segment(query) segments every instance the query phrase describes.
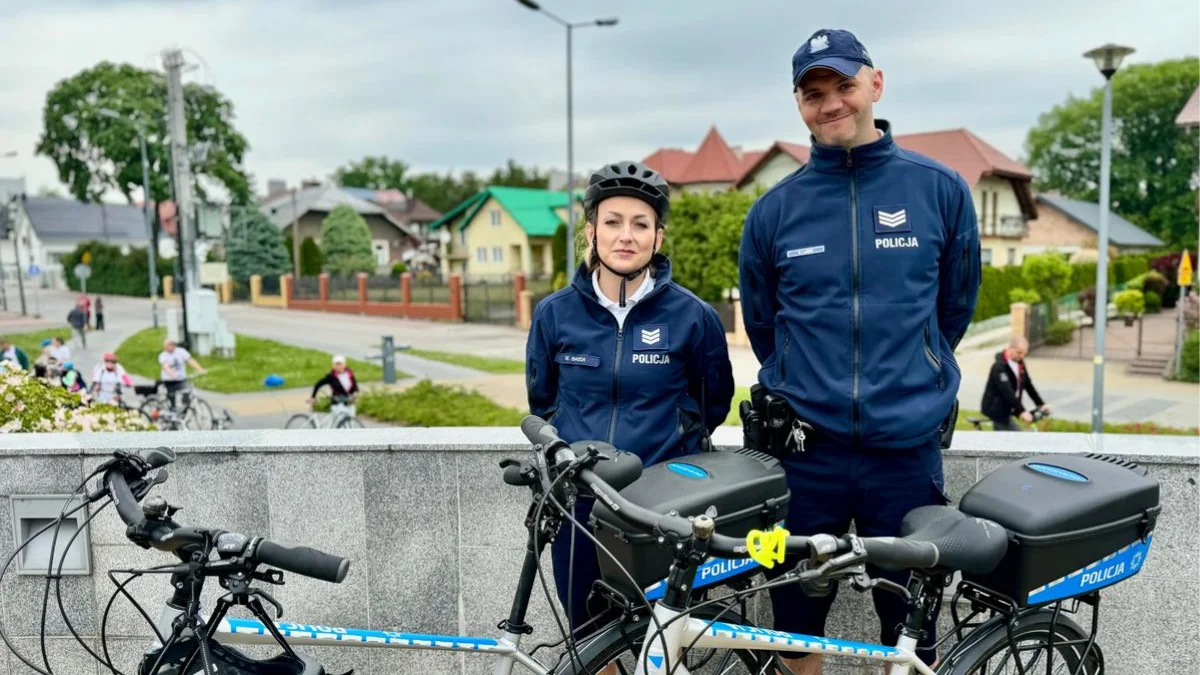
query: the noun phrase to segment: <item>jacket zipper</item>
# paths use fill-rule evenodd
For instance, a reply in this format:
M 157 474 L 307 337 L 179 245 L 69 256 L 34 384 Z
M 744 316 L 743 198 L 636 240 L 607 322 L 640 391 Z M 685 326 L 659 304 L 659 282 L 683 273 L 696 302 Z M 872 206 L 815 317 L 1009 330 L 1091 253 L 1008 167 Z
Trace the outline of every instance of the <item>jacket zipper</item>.
M 942 382 L 941 365 L 931 347 L 931 334 L 928 320 L 924 327 L 924 344 L 925 356 L 937 374 L 937 382 L 940 389 L 942 386 Z
M 852 421 L 853 439 L 856 444 L 859 439 L 859 421 L 860 417 L 859 404 L 860 337 L 860 278 L 858 244 L 857 203 L 857 195 L 856 174 L 854 170 L 852 152 L 848 150 L 846 164 L 850 171 L 850 195 L 851 203 L 850 214 L 852 241 Z
M 619 322 L 617 335 L 612 384 L 612 403 L 610 424 L 607 441 L 610 444 L 615 444 L 615 434 L 619 408 L 620 378 L 623 350 L 623 326 Z M 625 320 L 629 319 L 628 313 Z M 631 307 L 630 315 L 632 311 Z

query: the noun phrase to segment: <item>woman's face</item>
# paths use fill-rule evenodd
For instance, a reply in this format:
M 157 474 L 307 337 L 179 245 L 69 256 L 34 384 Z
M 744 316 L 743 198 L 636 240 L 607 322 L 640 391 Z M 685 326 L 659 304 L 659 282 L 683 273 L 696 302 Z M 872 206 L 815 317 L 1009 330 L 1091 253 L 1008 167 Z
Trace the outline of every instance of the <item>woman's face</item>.
M 587 235 L 591 238 L 594 234 L 598 254 L 605 264 L 620 273 L 632 273 L 648 264 L 654 251 L 661 247 L 662 231 L 655 226 L 656 216 L 652 207 L 640 199 L 623 196 L 614 196 L 599 203 L 594 224 L 589 223 Z

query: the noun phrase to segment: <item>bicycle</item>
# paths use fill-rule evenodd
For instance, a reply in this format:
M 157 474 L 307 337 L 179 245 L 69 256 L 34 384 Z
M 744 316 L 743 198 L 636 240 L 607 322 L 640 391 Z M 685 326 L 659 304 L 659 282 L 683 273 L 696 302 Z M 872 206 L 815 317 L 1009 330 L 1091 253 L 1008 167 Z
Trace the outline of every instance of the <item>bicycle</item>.
M 976 431 L 993 430 L 994 423 L 990 418 L 984 417 L 967 417 L 967 421 L 974 426 Z M 1034 432 L 1038 432 L 1037 423 L 1042 420 L 1051 416 L 1051 411 L 1039 408 L 1035 410 L 1031 413 L 1032 420 L 1030 430 Z M 989 425 L 986 429 L 984 425 Z
M 353 402 L 353 398 L 348 396 L 334 396 L 331 400 L 331 405 L 329 413 L 323 414 L 312 411 L 308 413 L 298 413 L 290 417 L 285 424 L 285 429 L 333 429 L 364 428 L 363 424 L 356 418 L 356 408 Z
M 152 385 L 134 385 L 135 393 L 145 398 L 137 410 L 160 430 L 206 430 L 215 428 L 214 423 L 215 417 L 211 406 L 196 394 L 191 376 L 181 381 L 183 385 L 175 392 L 176 397 L 174 405 L 170 396 L 163 390 L 169 381 L 158 380 Z
M 350 565 L 345 559 L 305 547 L 289 549 L 265 540 L 215 529 L 182 526 L 172 519 L 178 508 L 149 493 L 175 455 L 164 447 L 141 456 L 119 451 L 76 489 L 90 502 L 114 502 L 131 542 L 174 554 L 182 564 L 109 572 L 119 594 L 132 579 L 149 574 L 171 574 L 172 595 L 154 625 L 157 639 L 146 652 L 138 674 L 192 673 L 192 663 L 238 663 L 246 668 L 232 672 L 319 675 L 325 670 L 291 646 L 360 647 L 459 651 L 492 655 L 496 675 L 509 675 L 515 663 L 538 675 L 594 673 L 613 663 L 621 673 L 684 675 L 711 666 L 718 651 L 727 652 L 715 672 L 789 673 L 777 655 L 811 653 L 857 658 L 889 666 L 888 675 L 1102 674 L 1104 661 L 1097 643 L 1100 590 L 1137 574 L 1146 558 L 1158 512 L 1158 483 L 1131 462 L 1101 455 L 1050 456 L 1014 462 L 978 482 L 961 503 L 979 489 L 972 515 L 944 506 L 925 506 L 907 514 L 901 537 L 791 536 L 776 530 L 772 546 L 761 545 L 768 533 L 753 531 L 743 538 L 721 534 L 707 510 L 691 517 L 648 510 L 621 494 L 643 475 L 639 459 L 598 442 L 564 443 L 550 425 L 531 415 L 521 426 L 535 448 L 530 459 L 502 461 L 506 484 L 529 488 L 534 496 L 526 521 L 530 538 L 513 603 L 499 638 L 429 635 L 271 621 L 261 603 L 283 608 L 251 581 L 281 584 L 282 573 L 262 565 L 336 583 L 344 579 Z M 672 562 L 667 578 L 629 595 L 602 580 L 595 588 L 614 601 L 613 614 L 577 643 L 565 638 L 566 652 L 549 666 L 519 647 L 532 629 L 523 621 L 547 540 L 569 516 L 573 494 L 592 493 L 620 520 L 668 552 Z M 747 596 L 777 584 L 798 583 L 811 595 L 844 581 L 857 591 L 879 588 L 906 596 L 911 608 L 895 647 L 796 634 L 747 625 L 738 607 Z M 1036 498 L 1055 505 L 1063 523 L 1087 513 L 1108 522 L 1105 526 L 1038 537 L 1008 528 L 979 514 L 1005 511 Z M 935 621 L 943 593 L 955 570 L 964 576 L 951 604 L 955 627 L 938 645 L 957 639 L 935 672 L 913 653 L 928 622 Z M 800 563 L 764 585 L 733 583 L 794 553 L 801 556 Z M 263 671 L 230 647 L 249 644 L 275 644 L 283 650 Z M 867 576 L 866 563 L 913 571 L 907 587 Z M 204 582 L 214 577 L 226 591 L 207 620 L 198 606 Z M 1068 618 L 1082 603 L 1093 607 L 1090 632 Z M 1057 481 L 1072 481 L 1087 477 L 1095 489 L 1056 491 Z M 721 584 L 736 589 L 729 597 L 705 600 L 701 593 Z M 102 664 L 113 669 L 106 642 L 107 608 L 101 621 Z M 230 618 L 229 609 L 245 606 L 256 619 Z M 1030 537 L 1040 540 L 1043 555 L 1030 558 Z M 1009 494 L 1014 479 L 1033 489 Z M 970 605 L 970 615 L 959 617 L 960 600 Z M 99 488 L 87 489 L 93 477 L 102 476 Z M 619 564 L 627 581 L 637 583 L 633 574 Z M 131 575 L 118 584 L 113 573 Z

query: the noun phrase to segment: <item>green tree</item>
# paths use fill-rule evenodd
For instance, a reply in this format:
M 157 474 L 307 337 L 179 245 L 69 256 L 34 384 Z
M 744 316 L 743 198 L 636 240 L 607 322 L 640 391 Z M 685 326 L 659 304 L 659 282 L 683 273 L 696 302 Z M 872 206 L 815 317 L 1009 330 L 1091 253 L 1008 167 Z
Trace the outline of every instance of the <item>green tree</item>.
M 1195 243 L 1197 236 L 1197 203 L 1190 182 L 1200 168 L 1200 132 L 1176 128 L 1174 120 L 1200 81 L 1200 61 L 1195 57 L 1129 66 L 1117 72 L 1113 79 L 1113 139 L 1111 193 L 1113 210 L 1174 247 Z M 1041 191 L 1056 190 L 1070 197 L 1092 202 L 1098 201 L 1098 181 L 1100 164 L 1102 88 L 1097 87 L 1085 98 L 1072 97 L 1041 116 L 1026 140 L 1027 163 L 1036 172 L 1035 186 Z
M 159 201 L 170 198 L 169 150 L 167 141 L 166 80 L 163 74 L 129 65 L 104 61 L 57 83 L 48 93 L 43 112 L 43 132 L 34 151 L 49 158 L 57 168 L 59 177 L 76 199 L 97 202 L 108 189 L 115 189 L 132 202 L 132 192 L 142 190 L 142 175 L 137 124 L 146 129 L 152 200 Z M 193 164 L 199 197 L 206 198 L 205 179 L 224 187 L 235 203 L 249 203 L 251 191 L 250 180 L 242 163 L 249 144 L 233 125 L 233 104 L 213 88 L 190 82 L 184 86 L 188 144 L 206 142 L 210 145 L 203 160 Z M 100 109 L 112 109 L 125 119 L 115 119 L 97 114 Z
M 560 273 L 566 273 L 567 245 L 567 227 L 565 223 L 559 225 L 553 236 L 551 245 L 553 262 L 552 277 L 556 276 Z
M 323 266 L 323 255 L 321 250 L 312 237 L 305 237 L 301 244 L 300 254 L 301 258 L 301 272 L 302 276 L 316 276 L 321 273 Z
M 376 190 L 393 189 L 406 189 L 408 185 L 407 172 L 409 168 L 403 161 L 390 159 L 384 156 L 368 156 L 357 162 L 351 162 L 335 171 L 335 178 L 341 186 L 367 188 Z
M 1065 258 L 1057 252 L 1049 251 L 1045 253 L 1024 256 L 1021 269 L 1022 278 L 1050 304 L 1051 319 L 1057 319 L 1057 300 L 1066 294 L 1071 283 L 1073 270 Z
M 92 273 L 87 282 L 88 293 L 97 293 L 145 297 L 149 296 L 149 267 L 147 250 L 143 248 L 134 248 L 124 255 L 119 247 L 97 241 L 89 241 L 79 244 L 74 250 L 63 257 L 63 265 L 65 281 L 70 289 L 78 291 L 82 286 L 74 274 L 74 267 L 82 261 L 84 252 L 89 253 Z M 159 280 L 164 276 L 174 274 L 172 259 L 157 257 L 156 261 Z
M 487 185 L 493 185 L 547 189 L 549 175 L 541 173 L 537 168 L 530 169 L 518 165 L 513 159 L 509 159 L 504 167 L 495 169 L 487 181 Z
M 737 286 L 738 280 L 738 253 L 744 220 L 755 197 L 737 190 L 711 194 L 684 194 L 672 201 L 664 246 L 673 263 L 672 274 L 674 280 L 706 301 L 715 301 L 723 299 L 727 290 Z
M 377 265 L 372 251 L 370 230 L 364 219 L 349 205 L 339 205 L 322 222 L 321 235 L 325 271 L 341 275 L 350 275 L 357 272 L 373 272 Z
M 267 276 L 283 274 L 291 269 L 287 253 L 280 239 L 279 231 L 262 212 L 254 209 L 246 209 L 238 212 L 230 228 L 226 256 L 230 274 L 234 279 L 245 283 L 251 275 L 257 274 Z

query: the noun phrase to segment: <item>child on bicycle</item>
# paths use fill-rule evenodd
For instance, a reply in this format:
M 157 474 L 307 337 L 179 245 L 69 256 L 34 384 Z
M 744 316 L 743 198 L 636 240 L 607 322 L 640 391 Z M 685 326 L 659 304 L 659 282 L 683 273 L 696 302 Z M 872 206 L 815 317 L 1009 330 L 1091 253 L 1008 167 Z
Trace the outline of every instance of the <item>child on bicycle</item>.
M 346 364 L 346 358 L 342 355 L 335 355 L 332 360 L 332 370 L 314 384 L 310 397 L 306 400 L 309 405 L 314 403 L 318 391 L 325 386 L 330 386 L 334 402 L 347 403 L 353 400 L 359 390 L 358 384 L 353 372 Z
M 132 380 L 118 360 L 117 356 L 113 352 L 108 352 L 103 355 L 103 362 L 96 365 L 93 371 L 91 389 L 95 396 L 95 400 L 101 403 L 115 405 L 119 403 L 120 387 L 125 386 L 132 386 Z
M 565 441 L 598 440 L 639 455 L 647 466 L 706 448 L 710 432 L 726 420 L 733 393 L 733 378 L 724 329 L 714 309 L 671 280 L 671 262 L 660 252 L 670 204 L 668 183 L 658 173 L 635 161 L 610 164 L 591 175 L 584 200 L 588 249 L 572 283 L 541 301 L 535 311 L 527 343 L 526 379 L 531 413 L 552 421 Z M 586 538 L 571 531 L 569 522 L 551 546 L 557 590 L 573 629 L 588 621 L 585 604 L 594 581 L 600 578 L 596 550 Z M 580 497 L 573 517 L 586 524 L 595 499 Z

